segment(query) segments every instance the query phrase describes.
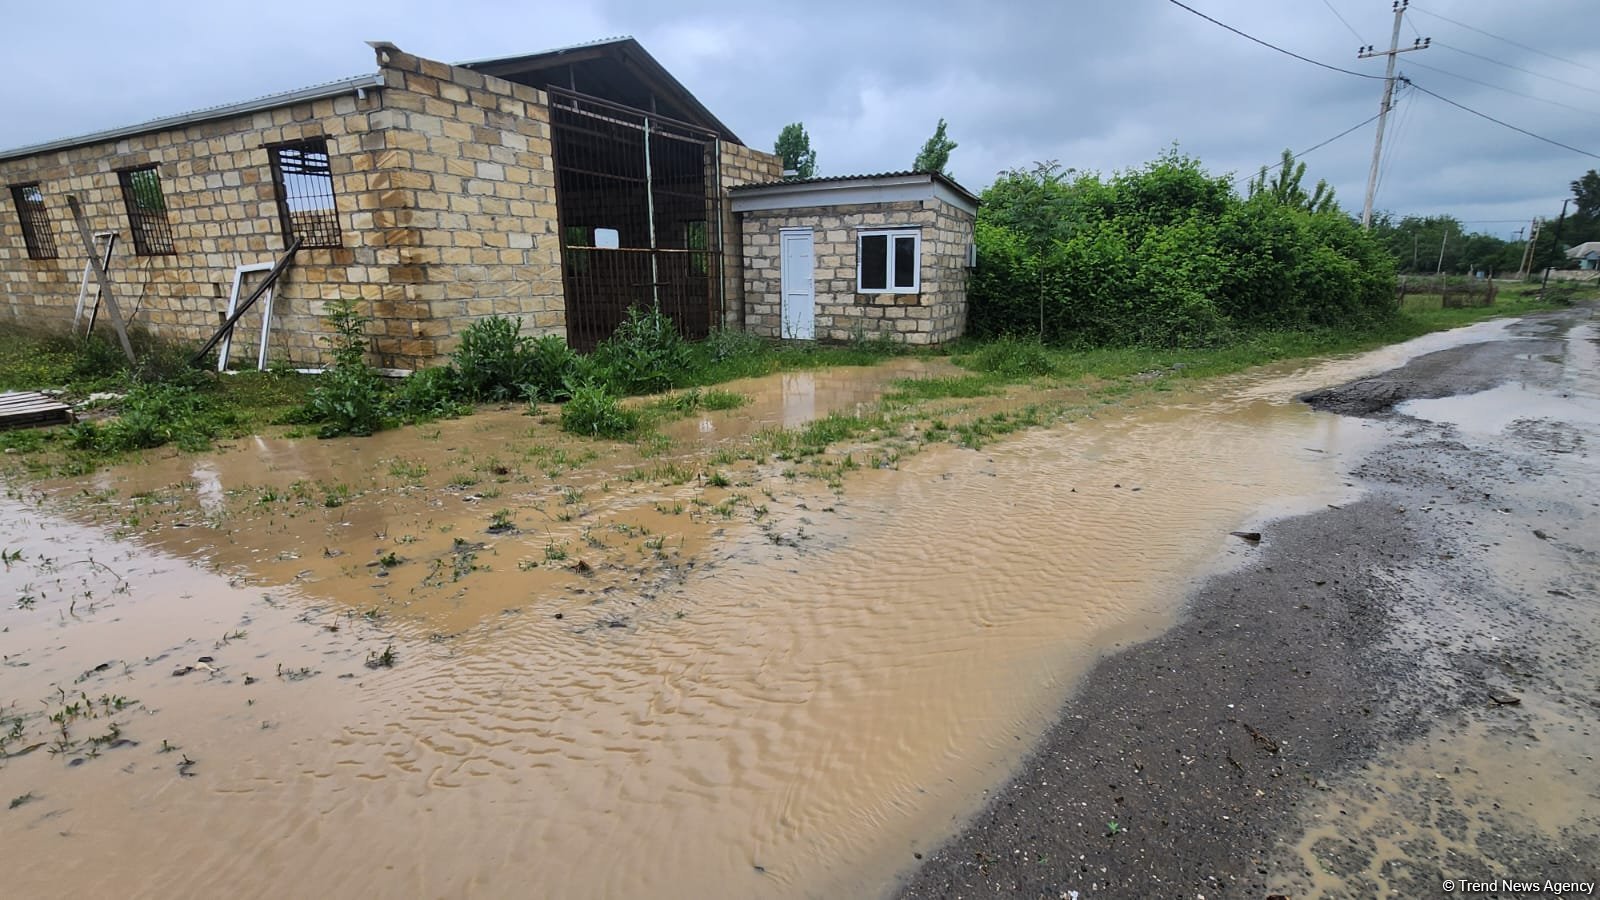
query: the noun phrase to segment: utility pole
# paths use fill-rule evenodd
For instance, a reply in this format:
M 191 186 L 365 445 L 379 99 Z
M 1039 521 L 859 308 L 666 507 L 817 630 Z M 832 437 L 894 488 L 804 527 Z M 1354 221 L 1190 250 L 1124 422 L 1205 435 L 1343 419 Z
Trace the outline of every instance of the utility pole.
M 1412 47 L 1402 49 L 1398 45 L 1402 21 L 1410 0 L 1393 0 L 1394 22 L 1390 48 L 1385 52 L 1378 52 L 1371 44 L 1358 51 L 1358 59 L 1365 59 L 1381 56 L 1387 57 L 1386 75 L 1378 120 L 1375 143 L 1366 191 L 1362 221 L 1363 229 L 1370 229 L 1387 115 L 1393 106 L 1396 58 L 1399 53 L 1427 49 L 1431 43 L 1431 39 L 1418 38 Z
M 1531 266 L 1534 260 L 1536 246 L 1542 223 L 1540 219 L 1534 219 L 1530 226 L 1530 236 L 1524 252 L 1522 263 L 1519 267 L 1518 278 L 1525 278 L 1531 276 Z

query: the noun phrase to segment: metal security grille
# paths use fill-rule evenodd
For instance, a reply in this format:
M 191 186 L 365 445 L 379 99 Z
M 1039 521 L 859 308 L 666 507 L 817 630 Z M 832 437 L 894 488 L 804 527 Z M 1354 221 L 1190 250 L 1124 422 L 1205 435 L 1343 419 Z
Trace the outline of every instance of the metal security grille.
M 569 345 L 587 351 L 613 332 L 633 306 L 647 309 L 658 303 L 686 338 L 705 338 L 721 307 L 718 180 L 716 135 L 703 129 L 588 96 L 551 89 L 552 131 Z
M 151 166 L 120 170 L 118 174 L 136 253 L 142 256 L 175 254 L 175 248 L 157 167 Z
M 326 140 L 319 138 L 273 146 L 269 148 L 281 225 L 286 246 L 297 237 L 301 238 L 303 247 L 340 247 L 341 235 Z
M 11 186 L 11 194 L 17 210 L 28 255 L 32 259 L 55 259 L 58 255 L 42 193 L 38 183 Z

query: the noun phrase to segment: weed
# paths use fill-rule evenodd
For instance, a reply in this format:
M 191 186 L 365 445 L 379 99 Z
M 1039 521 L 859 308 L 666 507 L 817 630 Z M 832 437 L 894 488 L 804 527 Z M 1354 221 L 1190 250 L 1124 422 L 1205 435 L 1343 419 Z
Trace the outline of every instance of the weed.
M 8 809 L 14 810 L 36 799 L 34 793 L 28 792 L 13 798 L 9 803 Z
M 380 566 L 387 569 L 399 566 L 405 560 L 392 550 L 385 553 L 378 558 L 378 562 Z
M 728 487 L 733 483 L 727 476 L 720 472 L 713 472 L 707 479 L 707 484 L 713 487 Z
M 564 544 L 557 544 L 553 542 L 547 544 L 544 550 L 544 556 L 547 561 L 561 561 L 566 559 L 568 555 Z
M 500 509 L 492 514 L 491 521 L 487 531 L 491 533 L 501 533 L 514 531 L 516 526 L 510 509 Z
M 372 319 L 361 311 L 353 300 L 342 299 L 329 304 L 325 319 L 335 333 L 323 339 L 332 349 L 334 361 L 318 378 L 306 405 L 295 418 L 303 423 L 320 425 L 318 435 L 325 438 L 341 435 L 369 435 L 384 427 L 385 420 L 383 384 L 379 373 L 365 361 L 369 341 L 365 332 Z
M 375 652 L 370 652 L 364 664 L 369 668 L 393 668 L 397 658 L 393 646 L 389 643 L 381 653 Z
M 561 426 L 564 431 L 592 437 L 623 438 L 635 431 L 640 423 L 639 413 L 622 407 L 616 398 L 604 387 L 594 383 L 571 387 L 571 397 L 563 407 L 561 414 Z
M 349 485 L 342 483 L 330 485 L 325 485 L 322 506 L 329 509 L 342 507 L 352 496 L 352 490 Z
M 692 361 L 690 348 L 679 332 L 675 323 L 656 306 L 645 312 L 636 306 L 630 308 L 625 319 L 608 338 L 597 347 L 592 357 L 597 371 L 610 388 L 621 394 L 657 393 L 669 389 L 688 376 Z
M 735 409 L 747 404 L 750 400 L 749 396 L 736 392 L 718 389 L 707 390 L 701 399 L 701 404 L 706 410 L 717 411 Z
M 1048 350 L 1038 341 L 1006 336 L 985 343 L 978 350 L 961 360 L 962 365 L 977 371 L 995 374 L 1007 378 L 1018 379 L 1052 374 L 1055 370 Z
M 421 461 L 412 461 L 397 459 L 390 464 L 389 471 L 390 475 L 396 478 L 412 482 L 419 481 L 428 474 L 428 467 Z

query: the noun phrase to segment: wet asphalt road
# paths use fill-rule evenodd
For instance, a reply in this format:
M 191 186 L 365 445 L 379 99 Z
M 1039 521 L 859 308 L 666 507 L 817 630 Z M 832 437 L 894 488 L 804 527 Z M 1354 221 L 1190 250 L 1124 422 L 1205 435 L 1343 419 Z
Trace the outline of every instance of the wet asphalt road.
M 915 865 L 900 889 L 902 897 L 1442 897 L 1445 879 L 1600 881 L 1600 564 L 1600 318 L 1584 306 L 1512 322 L 1502 338 L 1419 357 L 1400 369 L 1302 398 L 1329 412 L 1386 419 L 1395 435 L 1353 472 L 1366 493 L 1358 503 L 1268 525 L 1253 564 L 1206 582 L 1191 596 L 1185 620 L 1160 638 L 1106 658 L 1090 673 L 1029 759 L 958 835 Z M 1496 429 L 1474 420 L 1470 402 L 1461 421 L 1430 421 L 1420 400 L 1466 395 L 1510 385 L 1531 412 Z

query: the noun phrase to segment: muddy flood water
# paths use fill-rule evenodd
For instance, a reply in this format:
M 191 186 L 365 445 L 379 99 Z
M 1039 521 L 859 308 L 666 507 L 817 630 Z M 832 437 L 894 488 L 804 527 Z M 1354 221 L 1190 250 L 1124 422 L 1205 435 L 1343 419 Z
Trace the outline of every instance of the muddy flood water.
M 1248 557 L 1250 547 L 1227 533 L 1352 496 L 1344 473 L 1383 436 L 1383 425 L 1310 411 L 1292 396 L 1491 332 L 1491 323 L 1360 356 L 1143 393 L 1119 406 L 972 450 L 937 443 L 898 457 L 865 445 L 831 485 L 769 458 L 742 459 L 729 450 L 761 428 L 788 427 L 875 400 L 895 378 L 948 372 L 944 362 L 787 374 L 732 386 L 755 399 L 745 409 L 699 414 L 668 428 L 672 450 L 598 450 L 514 409 L 354 440 L 251 439 L 206 455 L 159 454 L 70 483 L 12 484 L 0 506 L 0 733 L 1 826 L 8 896 L 341 893 L 365 895 L 872 897 L 958 826 L 1031 746 L 1076 681 L 1103 652 L 1171 625 L 1194 579 Z

